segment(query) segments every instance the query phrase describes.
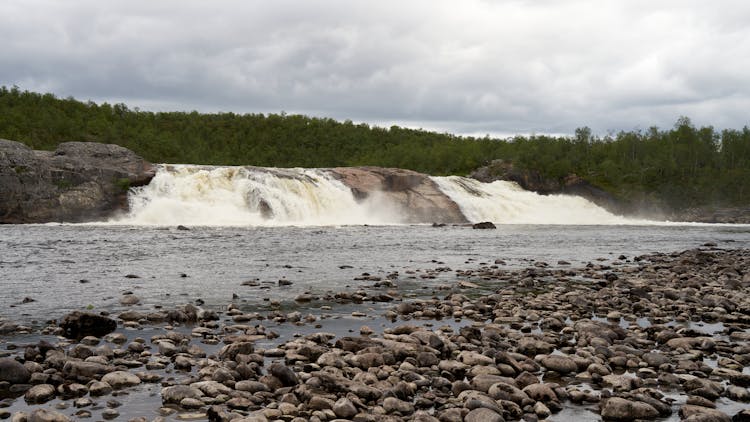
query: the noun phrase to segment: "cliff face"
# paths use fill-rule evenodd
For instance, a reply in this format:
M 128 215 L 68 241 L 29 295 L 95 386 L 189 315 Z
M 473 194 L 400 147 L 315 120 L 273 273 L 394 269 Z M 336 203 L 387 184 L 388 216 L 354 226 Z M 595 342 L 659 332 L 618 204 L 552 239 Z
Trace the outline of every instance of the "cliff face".
M 127 207 L 127 191 L 129 187 L 147 184 L 155 174 L 153 166 L 128 149 L 115 145 L 79 142 L 61 143 L 55 151 L 35 151 L 21 143 L 0 139 L 0 223 L 82 222 L 103 219 Z
M 406 223 L 424 223 L 433 222 L 453 224 L 467 223 L 467 220 L 456 203 L 443 193 L 429 176 L 409 170 L 374 167 L 353 167 L 351 168 L 335 168 L 330 170 L 333 175 L 351 189 L 356 198 L 363 199 L 376 195 L 380 195 L 380 199 L 390 204 L 395 204 L 399 208 L 399 214 L 403 216 Z

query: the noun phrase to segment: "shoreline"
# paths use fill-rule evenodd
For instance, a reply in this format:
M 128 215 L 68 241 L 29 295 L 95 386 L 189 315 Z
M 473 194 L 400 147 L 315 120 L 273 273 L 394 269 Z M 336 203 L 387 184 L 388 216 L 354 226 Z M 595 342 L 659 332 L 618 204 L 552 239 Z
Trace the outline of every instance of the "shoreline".
M 455 271 L 457 279 L 416 298 L 406 296 L 388 278 L 365 280 L 372 288 L 335 293 L 332 297 L 298 297 L 299 309 L 256 312 L 231 305 L 221 312 L 186 305 L 178 309 L 132 310 L 109 316 L 118 322 L 114 333 L 69 342 L 58 336 L 62 329 L 52 324 L 18 342 L 5 335 L 1 354 L 23 361 L 28 376 L 0 386 L 6 397 L 0 415 L 23 421 L 21 413 L 45 408 L 71 418 L 93 417 L 141 420 L 292 420 L 497 420 L 586 418 L 675 420 L 701 414 L 720 420 L 750 417 L 746 409 L 750 400 L 750 280 L 750 249 L 720 249 L 708 243 L 703 249 L 620 258 L 612 263 L 593 262 L 582 267 L 536 262 L 524 269 L 504 269 L 501 262 Z M 317 316 L 305 304 L 323 300 L 328 303 Z M 7 359 L 0 365 L 9 365 L 23 371 Z

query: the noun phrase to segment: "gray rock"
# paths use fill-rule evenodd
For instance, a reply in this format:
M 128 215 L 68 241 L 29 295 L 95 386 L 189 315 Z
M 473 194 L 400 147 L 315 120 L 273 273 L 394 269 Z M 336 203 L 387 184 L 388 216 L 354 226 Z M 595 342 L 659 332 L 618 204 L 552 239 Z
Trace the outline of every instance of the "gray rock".
M 465 422 L 504 422 L 504 418 L 499 414 L 491 409 L 481 407 L 473 410 L 468 413 L 464 419 Z
M 179 404 L 184 398 L 194 398 L 198 399 L 204 396 L 204 393 L 199 389 L 183 385 L 177 385 L 175 386 L 166 387 L 161 390 L 162 403 L 167 404 Z
M 75 361 L 71 360 L 66 362 L 63 367 L 63 373 L 67 376 L 73 378 L 83 378 L 90 379 L 102 374 L 109 372 L 112 368 L 105 365 L 93 362 Z
M 61 143 L 54 152 L 34 151 L 22 143 L 0 139 L 0 223 L 35 223 L 67 221 L 72 222 L 89 221 L 105 218 L 122 209 L 127 203 L 124 199 L 127 187 L 147 184 L 155 173 L 155 168 L 131 151 L 116 145 L 80 142 Z
M 414 406 L 410 403 L 398 399 L 394 397 L 387 397 L 383 402 L 383 407 L 387 413 L 392 413 L 397 412 L 402 415 L 406 415 L 410 414 L 414 412 Z
M 92 396 L 102 396 L 108 394 L 110 394 L 113 390 L 111 386 L 108 383 L 100 381 L 95 381 L 89 385 L 89 394 Z
M 107 374 L 102 377 L 101 381 L 106 382 L 115 389 L 120 389 L 137 385 L 141 383 L 140 378 L 134 374 L 124 371 L 115 371 Z
M 558 400 L 557 396 L 553 390 L 547 385 L 542 383 L 537 383 L 526 386 L 522 391 L 528 395 L 532 399 L 538 401 L 545 402 L 556 401 Z
M 350 419 L 357 414 L 357 410 L 353 403 L 349 399 L 345 398 L 339 398 L 333 405 L 332 409 L 335 415 L 340 418 L 346 419 Z
M 42 403 L 46 402 L 55 397 L 56 393 L 55 386 L 48 384 L 41 384 L 34 386 L 26 392 L 24 396 L 25 400 L 29 403 Z
M 70 420 L 68 417 L 60 413 L 51 410 L 43 409 L 37 409 L 32 411 L 28 418 L 28 422 L 69 422 Z
M 708 408 L 700 406 L 690 405 L 683 405 L 679 411 L 679 416 L 684 420 L 689 420 L 707 422 L 732 422 L 732 418 L 720 410 Z
M 29 382 L 31 375 L 30 373 L 24 365 L 12 358 L 0 358 L 0 381 L 4 381 L 13 384 L 24 384 Z
M 574 360 L 566 356 L 556 355 L 549 355 L 541 360 L 542 365 L 549 370 L 555 371 L 561 374 L 566 374 L 577 371 L 577 365 Z
M 238 391 L 244 391 L 253 394 L 257 392 L 264 391 L 269 391 L 268 387 L 264 384 L 260 382 L 251 380 L 245 380 L 236 382 L 234 388 Z
M 601 410 L 601 415 L 603 419 L 617 421 L 630 421 L 638 419 L 649 419 L 658 417 L 659 413 L 655 408 L 645 403 L 632 401 L 617 397 L 612 397 L 603 402 Z

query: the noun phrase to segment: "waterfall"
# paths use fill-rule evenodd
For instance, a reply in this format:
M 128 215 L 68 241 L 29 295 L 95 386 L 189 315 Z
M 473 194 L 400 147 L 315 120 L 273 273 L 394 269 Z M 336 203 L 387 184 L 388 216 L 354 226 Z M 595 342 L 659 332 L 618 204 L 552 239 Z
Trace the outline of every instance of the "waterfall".
M 185 165 L 162 165 L 149 185 L 133 189 L 129 197 L 129 214 L 116 222 L 122 224 L 145 225 L 222 225 L 226 226 L 297 225 L 306 226 L 319 225 L 383 224 L 398 223 L 397 218 L 369 201 L 357 201 L 349 188 L 322 170 L 312 169 L 277 169 L 246 167 L 216 167 Z
M 646 223 L 645 221 L 634 220 L 614 215 L 582 197 L 563 195 L 542 195 L 522 189 L 516 183 L 505 181 L 497 181 L 490 183 L 483 183 L 474 179 L 454 176 L 432 178 L 443 192 L 456 202 L 467 219 L 472 222 L 487 221 L 502 224 L 562 224 L 595 225 L 635 224 Z
M 414 198 L 424 198 L 426 184 L 412 190 L 355 181 L 354 190 L 343 183 L 333 170 L 296 168 L 290 169 L 247 167 L 220 167 L 189 165 L 160 165 L 154 178 L 148 185 L 132 189 L 129 195 L 129 214 L 109 222 L 116 224 L 142 225 L 243 226 L 300 226 L 401 224 L 408 221 L 405 215 L 415 205 Z M 502 181 L 487 183 L 456 176 L 424 178 L 433 195 L 445 195 L 456 203 L 467 220 L 472 222 L 491 221 L 497 224 L 640 224 L 648 222 L 616 216 L 581 197 L 557 195 L 544 196 L 524 190 L 514 183 Z M 396 189 L 383 193 L 377 189 Z

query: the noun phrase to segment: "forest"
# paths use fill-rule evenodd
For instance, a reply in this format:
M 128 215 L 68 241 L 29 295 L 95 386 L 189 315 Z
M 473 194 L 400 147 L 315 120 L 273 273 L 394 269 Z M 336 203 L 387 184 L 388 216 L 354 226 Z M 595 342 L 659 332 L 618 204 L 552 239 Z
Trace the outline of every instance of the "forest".
M 170 163 L 288 167 L 378 166 L 406 168 L 434 175 L 465 174 L 496 159 L 511 161 L 519 168 L 536 171 L 549 178 L 559 179 L 574 173 L 623 200 L 647 200 L 675 210 L 703 206 L 745 206 L 750 204 L 750 128 L 718 130 L 710 126 L 697 128 L 687 117 L 680 117 L 672 128 L 626 131 L 595 137 L 587 127 L 581 127 L 571 136 L 530 135 L 505 138 L 469 137 L 394 126 L 386 128 L 324 118 L 284 114 L 253 114 L 143 111 L 120 104 L 97 103 L 20 90 L 15 87 L 0 87 L 0 137 L 25 143 L 35 149 L 51 150 L 64 141 L 87 141 L 118 144 L 129 148 L 153 163 Z

